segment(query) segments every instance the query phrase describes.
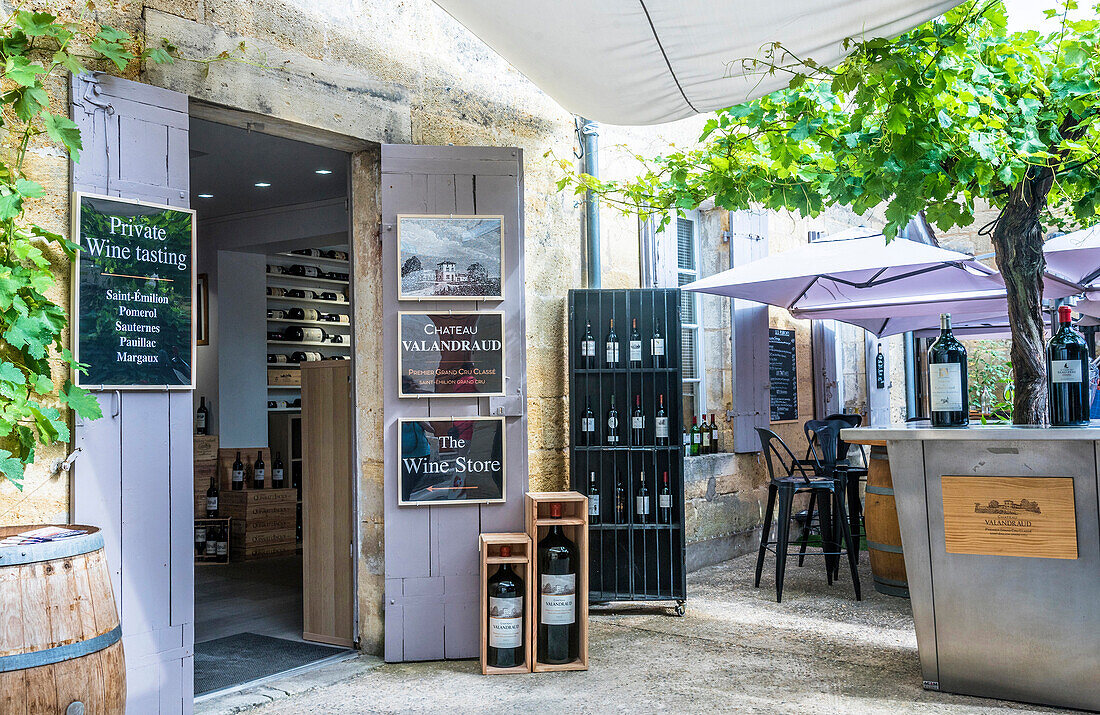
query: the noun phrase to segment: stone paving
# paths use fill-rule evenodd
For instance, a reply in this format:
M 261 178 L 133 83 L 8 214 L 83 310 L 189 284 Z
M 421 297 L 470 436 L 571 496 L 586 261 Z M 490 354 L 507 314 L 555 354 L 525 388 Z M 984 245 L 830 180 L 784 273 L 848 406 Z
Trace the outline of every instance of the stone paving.
M 849 577 L 827 587 L 820 557 L 800 569 L 791 560 L 782 604 L 775 604 L 771 569 L 767 569 L 760 589 L 751 588 L 755 558 L 749 555 L 689 574 L 688 615 L 679 619 L 666 609 L 630 607 L 592 613 L 589 672 L 483 677 L 475 660 L 380 665 L 377 659 L 361 658 L 266 686 L 263 690 L 202 703 L 195 710 L 201 714 L 247 711 L 251 715 L 286 713 L 349 714 L 395 712 L 471 713 L 632 712 L 842 713 L 941 713 L 1060 712 L 1028 705 L 930 692 L 922 690 L 909 601 L 874 593 L 865 553 L 861 566 L 865 601 L 855 602 Z

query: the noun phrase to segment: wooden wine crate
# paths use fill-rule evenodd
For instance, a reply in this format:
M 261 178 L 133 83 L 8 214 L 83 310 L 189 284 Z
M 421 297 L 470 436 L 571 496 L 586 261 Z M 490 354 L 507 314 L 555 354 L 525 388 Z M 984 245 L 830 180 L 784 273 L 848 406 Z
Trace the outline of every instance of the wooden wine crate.
M 533 554 L 530 537 L 524 533 L 490 533 L 479 535 L 481 599 L 481 613 L 480 662 L 483 675 L 491 674 L 530 673 L 533 661 L 532 642 L 529 625 L 535 616 Z M 515 564 L 519 576 L 523 579 L 525 587 L 524 604 L 524 663 L 518 666 L 505 668 L 492 667 L 487 664 L 488 646 L 488 580 L 503 563 Z M 502 557 L 499 552 L 502 545 L 511 546 L 512 554 L 508 557 Z
M 229 532 L 229 537 L 231 542 L 233 535 L 233 531 L 231 519 L 223 517 L 211 518 L 205 518 L 205 507 L 204 510 L 204 516 L 195 518 L 195 527 L 225 527 Z M 216 556 L 209 556 L 204 553 L 195 553 L 195 563 L 207 565 L 224 565 L 234 560 L 230 546 L 230 551 L 227 555 L 227 560 L 223 562 L 217 560 Z
M 276 364 L 268 368 L 268 385 L 291 386 L 301 386 L 301 372 L 299 368 L 280 366 Z
M 195 514 L 196 518 L 206 518 L 206 494 L 211 478 L 217 476 L 217 467 L 218 463 L 215 458 L 214 460 L 194 461 L 194 480 Z
M 296 546 L 293 540 L 289 543 L 239 548 L 234 548 L 230 545 L 230 560 L 236 562 L 293 555 L 296 551 Z
M 219 446 L 219 439 L 217 435 L 193 435 L 194 451 L 194 460 L 196 463 L 214 461 L 218 460 Z
M 222 492 L 220 498 L 219 513 L 234 519 L 234 528 L 231 534 L 230 545 L 234 560 L 246 560 L 293 553 L 295 549 L 296 533 L 296 491 L 293 487 L 280 489 L 244 490 Z
M 285 544 L 294 544 L 296 536 L 295 526 L 271 530 L 249 531 L 238 529 L 230 534 L 230 548 L 238 549 Z
M 528 492 L 525 496 L 525 519 L 526 531 L 532 542 L 532 582 L 536 584 L 533 590 L 532 616 L 529 620 L 532 661 L 532 672 L 550 672 L 588 669 L 588 595 L 589 591 L 588 518 L 587 497 L 575 491 L 561 492 Z M 539 540 L 547 534 L 549 525 L 561 525 L 564 533 L 577 547 L 578 567 L 575 595 L 577 605 L 578 643 L 578 659 L 566 664 L 547 664 L 537 661 L 540 590 L 541 577 L 537 557 Z M 562 519 L 550 518 L 550 506 L 559 502 L 562 506 Z
M 244 466 L 244 491 L 251 491 L 251 487 L 253 475 L 253 465 L 256 459 L 257 453 L 261 453 L 265 464 L 265 490 L 271 487 L 272 480 L 273 458 L 268 448 L 255 448 L 227 449 L 218 449 L 218 458 L 219 488 L 224 492 L 229 492 L 232 487 L 232 467 L 238 450 L 241 454 L 241 460 Z

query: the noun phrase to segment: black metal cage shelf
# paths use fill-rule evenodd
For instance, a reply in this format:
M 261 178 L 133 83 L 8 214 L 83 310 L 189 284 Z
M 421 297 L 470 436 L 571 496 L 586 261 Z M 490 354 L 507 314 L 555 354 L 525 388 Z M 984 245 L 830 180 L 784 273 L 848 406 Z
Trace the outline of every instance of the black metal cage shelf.
M 569 295 L 570 456 L 572 489 L 598 498 L 598 512 L 589 515 L 590 599 L 592 603 L 627 601 L 675 601 L 680 614 L 686 597 L 682 426 L 683 420 L 680 308 L 679 289 L 633 289 L 629 290 L 572 290 Z M 668 429 L 659 436 L 656 417 L 662 404 Z M 668 477 L 670 506 L 660 506 L 665 473 Z M 612 319 L 618 347 L 609 354 L 608 341 Z M 639 509 L 638 498 L 648 496 L 649 510 Z M 635 326 L 641 349 L 630 342 Z M 634 412 L 640 407 L 641 423 L 634 424 Z M 612 401 L 618 417 L 611 420 Z M 594 475 L 596 487 L 590 487 Z

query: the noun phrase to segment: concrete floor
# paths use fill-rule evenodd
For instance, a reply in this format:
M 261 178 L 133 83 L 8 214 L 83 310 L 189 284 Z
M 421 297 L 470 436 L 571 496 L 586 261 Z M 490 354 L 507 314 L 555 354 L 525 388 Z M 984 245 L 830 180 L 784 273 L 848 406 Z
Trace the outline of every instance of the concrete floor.
M 1058 712 L 1027 705 L 923 691 L 909 602 L 873 592 L 866 554 L 860 568 L 866 600 L 856 603 L 848 577 L 829 588 L 818 557 L 801 570 L 790 564 L 782 605 L 774 602 L 774 583 L 767 570 L 760 590 L 751 588 L 755 557 L 747 556 L 689 574 L 688 614 L 680 619 L 660 609 L 633 609 L 592 613 L 589 672 L 483 677 L 475 660 L 382 665 L 377 659 L 363 657 L 220 700 L 201 703 L 195 712 L 202 714 L 246 711 L 251 715 L 282 713 L 477 712 L 512 713 L 547 712 L 655 712 L 824 713 L 954 713 Z
M 224 564 L 196 564 L 195 569 L 195 643 L 246 632 L 300 641 L 303 629 L 302 556 L 298 555 Z

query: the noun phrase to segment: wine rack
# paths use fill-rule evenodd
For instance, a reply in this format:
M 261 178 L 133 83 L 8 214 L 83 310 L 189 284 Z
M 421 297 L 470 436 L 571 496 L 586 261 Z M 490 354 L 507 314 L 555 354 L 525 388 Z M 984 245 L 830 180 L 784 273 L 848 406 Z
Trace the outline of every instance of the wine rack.
M 312 266 L 325 273 L 350 273 L 350 261 L 289 253 L 280 253 L 267 257 L 266 287 L 286 290 L 305 289 L 314 291 L 318 296 L 324 292 L 343 293 L 345 300 L 339 301 L 272 295 L 267 295 L 267 311 L 288 311 L 293 308 L 313 308 L 320 312 L 347 315 L 350 321 L 346 323 L 317 320 L 294 319 L 287 317 L 268 317 L 266 329 L 270 332 L 280 332 L 290 327 L 322 327 L 328 334 L 340 336 L 342 343 L 308 341 L 266 340 L 267 353 L 290 355 L 297 351 L 320 352 L 323 357 L 349 357 L 352 337 L 350 320 L 351 310 L 350 284 L 348 280 L 335 280 L 327 278 L 299 276 L 277 272 L 293 265 Z M 267 407 L 270 413 L 300 413 L 302 407 L 293 403 L 300 398 L 300 380 L 272 379 L 273 371 L 297 371 L 299 362 L 289 361 L 282 363 L 269 363 L 268 402 L 275 401 L 276 405 Z
M 680 310 L 679 289 L 631 289 L 627 290 L 573 290 L 569 292 L 568 330 L 571 488 L 592 498 L 598 490 L 599 511 L 589 516 L 589 601 L 595 603 L 631 601 L 674 602 L 677 615 L 683 615 L 686 596 L 684 517 L 683 418 Z M 607 364 L 606 347 L 612 318 L 619 348 L 618 365 Z M 662 396 L 668 425 L 667 439 L 657 439 L 655 417 Z M 611 443 L 607 438 L 612 396 L 619 415 L 618 442 Z M 640 365 L 631 361 L 630 340 L 635 319 L 642 345 Z M 639 396 L 644 425 L 636 439 L 631 417 Z M 672 506 L 662 512 L 658 504 L 666 471 Z M 596 347 L 594 357 L 582 353 L 588 324 Z M 649 515 L 637 515 L 637 498 L 647 492 L 650 501 Z M 582 420 L 590 407 L 595 424 L 594 438 L 582 429 Z M 655 328 L 664 342 L 664 358 L 653 355 Z M 616 498 L 625 500 L 625 515 L 617 512 Z M 596 490 L 590 489 L 590 476 L 595 473 Z

